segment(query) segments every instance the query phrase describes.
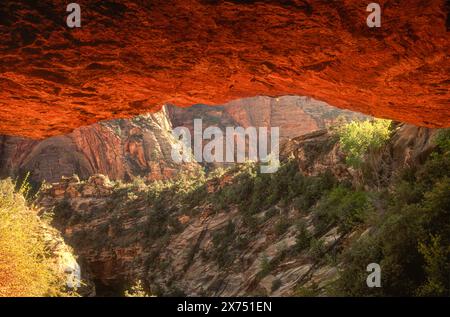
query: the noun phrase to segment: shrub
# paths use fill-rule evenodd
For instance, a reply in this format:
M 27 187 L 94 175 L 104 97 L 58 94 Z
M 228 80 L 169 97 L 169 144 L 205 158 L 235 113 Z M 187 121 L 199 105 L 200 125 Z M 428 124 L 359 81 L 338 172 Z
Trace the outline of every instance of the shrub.
M 258 229 L 258 220 L 254 215 L 250 214 L 244 214 L 243 219 L 242 217 L 243 223 L 250 231 L 251 232 L 256 232 Z
M 272 293 L 273 292 L 277 290 L 281 287 L 282 283 L 282 282 L 278 277 L 277 279 L 273 280 L 271 288 Z
M 329 190 L 333 188 L 336 184 L 336 181 L 333 175 L 328 171 L 324 172 L 324 173 L 317 176 L 305 177 L 301 181 L 298 189 L 299 195 L 297 199 L 295 199 L 295 207 L 299 210 L 304 212 L 309 211 L 312 206 L 316 204 L 319 199 Z
M 25 185 L 20 186 L 19 192 L 15 191 L 14 185 L 10 179 L 0 181 L 0 297 L 5 296 L 38 296 L 61 295 L 60 291 L 63 284 L 62 278 L 57 273 L 47 253 L 40 222 L 35 211 L 29 208 L 23 195 L 23 188 L 28 187 Z
M 297 252 L 300 252 L 304 250 L 310 246 L 312 237 L 311 233 L 308 230 L 305 223 L 303 222 L 302 222 L 297 225 L 298 232 L 296 236 L 296 243 L 294 247 Z
M 214 258 L 217 262 L 220 267 L 224 267 L 232 263 L 234 259 L 234 257 L 231 251 L 233 246 L 233 243 L 235 239 L 235 226 L 233 222 L 229 221 L 225 228 L 221 230 L 213 235 L 213 241 L 214 249 L 212 254 Z
M 420 254 L 424 257 L 425 263 L 424 269 L 426 274 L 426 282 L 417 290 L 417 295 L 422 296 L 450 296 L 448 285 L 446 282 L 450 277 L 450 265 L 449 263 L 450 249 L 447 245 L 443 245 L 440 236 L 431 236 L 429 242 L 420 242 L 418 248 Z
M 438 147 L 441 151 L 445 153 L 450 151 L 450 128 L 446 128 L 448 129 L 442 129 L 438 131 L 435 138 L 435 142 Z
M 260 271 L 259 273 L 260 277 L 263 277 L 267 275 L 272 271 L 273 267 L 273 266 L 270 260 L 267 255 L 264 254 L 262 258 L 261 263 Z
M 284 234 L 290 226 L 291 223 L 290 222 L 285 216 L 281 216 L 281 217 L 278 221 L 275 226 L 275 234 L 278 236 L 280 236 Z
M 369 206 L 369 201 L 367 195 L 367 193 L 349 188 L 339 185 L 323 195 L 314 210 L 314 217 L 316 225 L 316 231 L 321 234 L 331 226 L 338 225 L 340 231 L 344 233 L 352 230 L 355 226 L 363 221 Z
M 326 251 L 325 248 L 323 240 L 314 238 L 313 237 L 310 241 L 310 246 L 309 253 L 313 259 L 313 260 L 317 261 L 321 259 L 325 252 Z
M 150 295 L 145 291 L 141 280 L 138 280 L 130 289 L 125 291 L 124 294 L 125 297 L 149 297 L 152 295 Z
M 346 156 L 346 161 L 350 166 L 359 167 L 363 160 L 364 155 L 370 150 L 379 148 L 387 141 L 390 135 L 391 120 L 375 119 L 371 121 L 368 120 L 364 121 L 353 121 L 340 127 L 338 132 L 339 136 L 339 141 Z
M 316 203 L 323 193 L 331 188 L 336 184 L 336 180 L 329 171 L 317 176 L 306 177 L 301 174 L 297 164 L 294 160 L 289 160 L 280 167 L 277 173 L 269 174 L 260 174 L 256 164 L 247 164 L 242 167 L 235 169 L 235 175 L 232 184 L 226 186 L 214 194 L 211 200 L 219 209 L 224 208 L 228 208 L 233 205 L 237 205 L 242 213 L 249 215 L 253 215 L 270 208 L 278 204 L 286 206 L 295 200 L 296 207 L 301 210 L 307 210 Z

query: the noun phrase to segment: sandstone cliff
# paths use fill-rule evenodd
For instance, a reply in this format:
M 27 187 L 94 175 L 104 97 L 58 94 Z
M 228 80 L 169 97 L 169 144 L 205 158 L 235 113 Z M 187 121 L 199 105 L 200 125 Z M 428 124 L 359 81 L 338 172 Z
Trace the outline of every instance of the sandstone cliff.
M 121 119 L 108 121 L 77 129 L 68 135 L 58 136 L 41 141 L 4 136 L 0 138 L 0 176 L 15 176 L 30 172 L 32 181 L 37 182 L 45 181 L 52 182 L 59 181 L 62 176 L 70 176 L 76 174 L 83 179 L 97 173 L 107 175 L 112 179 L 129 181 L 137 175 L 146 179 L 154 180 L 172 177 L 179 169 L 188 168 L 195 168 L 194 164 L 176 165 L 171 158 L 171 146 L 176 142 L 171 133 L 171 124 L 164 109 L 156 113 L 139 116 L 132 119 Z
M 32 181 L 39 182 L 45 180 L 49 182 L 59 181 L 63 175 L 67 177 L 77 174 L 82 180 L 98 173 L 106 175 L 111 179 L 128 181 L 138 176 L 148 180 L 154 180 L 172 177 L 180 170 L 187 168 L 195 168 L 196 164 L 175 164 L 171 157 L 171 146 L 176 142 L 172 135 L 172 127 L 183 126 L 193 130 L 193 119 L 203 119 L 203 127 L 216 126 L 223 128 L 229 126 L 280 127 L 280 137 L 281 141 L 329 126 L 339 118 L 352 119 L 361 119 L 366 117 L 360 114 L 341 110 L 307 97 L 286 96 L 281 98 L 258 97 L 239 100 L 220 106 L 212 107 L 200 105 L 189 108 L 181 108 L 173 106 L 164 106 L 159 112 L 138 116 L 132 119 L 120 119 L 107 121 L 76 129 L 70 134 L 49 138 L 41 141 L 5 136 L 0 137 L 0 176 L 20 176 L 30 171 Z
M 173 126 L 186 126 L 193 132 L 193 120 L 201 118 L 204 122 L 204 126 L 217 126 L 223 129 L 228 126 L 235 127 L 240 126 L 245 128 L 250 127 L 280 127 L 280 141 L 285 141 L 291 138 L 310 133 L 314 131 L 329 127 L 339 119 L 348 120 L 361 120 L 369 117 L 360 113 L 344 110 L 331 106 L 326 103 L 308 97 L 294 96 L 282 96 L 277 98 L 273 98 L 265 96 L 258 96 L 256 97 L 238 99 L 223 105 L 211 107 L 204 105 L 196 105 L 186 108 L 175 107 L 171 106 L 168 110 Z

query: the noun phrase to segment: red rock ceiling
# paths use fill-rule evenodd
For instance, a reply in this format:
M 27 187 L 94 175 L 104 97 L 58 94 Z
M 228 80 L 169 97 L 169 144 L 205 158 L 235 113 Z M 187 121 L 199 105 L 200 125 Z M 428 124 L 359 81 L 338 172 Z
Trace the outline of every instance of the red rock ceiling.
M 450 126 L 449 55 L 450 48 L 448 10 L 444 0 L 378 0 L 383 9 L 381 28 L 369 29 L 366 25 L 366 5 L 373 1 L 351 0 L 246 1 L 240 0 L 184 0 L 76 1 L 82 7 L 82 28 L 70 29 L 65 25 L 67 0 L 35 1 L 2 0 L 0 12 L 0 133 L 38 138 L 69 132 L 76 127 L 105 119 L 130 116 L 153 110 L 166 102 L 187 106 L 197 103 L 218 104 L 237 98 L 259 95 L 273 96 L 291 94 L 311 96 L 337 106 L 420 125 L 436 127 Z

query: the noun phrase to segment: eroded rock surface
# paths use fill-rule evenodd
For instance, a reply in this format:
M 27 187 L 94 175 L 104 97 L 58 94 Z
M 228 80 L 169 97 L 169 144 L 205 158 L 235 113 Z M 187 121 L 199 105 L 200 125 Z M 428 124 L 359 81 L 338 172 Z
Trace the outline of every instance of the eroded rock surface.
M 42 138 L 69 132 L 77 127 L 108 119 L 132 116 L 159 109 L 166 102 L 188 107 L 196 103 L 221 104 L 234 99 L 259 95 L 277 96 L 290 94 L 310 96 L 336 106 L 424 126 L 441 127 L 450 125 L 449 88 L 450 64 L 448 54 L 450 50 L 448 7 L 445 0 L 379 0 L 382 10 L 382 27 L 370 29 L 366 24 L 366 3 L 358 0 L 332 1 L 295 0 L 289 1 L 211 1 L 199 0 L 149 1 L 79 0 L 82 10 L 82 28 L 69 29 L 65 23 L 67 2 L 60 0 L 42 1 L 4 0 L 0 9 L 0 134 Z

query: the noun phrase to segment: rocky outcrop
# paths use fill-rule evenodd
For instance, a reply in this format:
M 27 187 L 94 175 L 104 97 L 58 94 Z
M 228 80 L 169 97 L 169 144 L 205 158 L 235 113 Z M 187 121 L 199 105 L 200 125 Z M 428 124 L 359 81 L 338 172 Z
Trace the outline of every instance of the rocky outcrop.
M 191 108 L 183 108 L 166 105 L 159 112 L 138 116 L 132 119 L 121 119 L 106 121 L 86 127 L 81 127 L 66 135 L 53 137 L 40 141 L 8 136 L 0 137 L 0 176 L 20 176 L 30 171 L 32 181 L 39 182 L 45 180 L 49 182 L 58 182 L 63 175 L 67 177 L 77 174 L 82 180 L 97 173 L 107 175 L 110 179 L 128 181 L 138 176 L 148 180 L 156 180 L 173 177 L 180 169 L 195 168 L 195 164 L 175 164 L 171 157 L 171 147 L 176 142 L 172 135 L 172 127 L 182 126 L 190 128 L 193 136 L 193 119 L 202 119 L 204 128 L 211 126 L 218 126 L 223 129 L 228 126 L 233 127 L 279 127 L 281 142 L 290 138 L 328 127 L 340 117 L 349 120 L 366 118 L 362 114 L 341 110 L 307 97 L 286 96 L 281 98 L 258 97 L 239 100 L 221 106 L 211 107 L 204 105 L 198 105 Z
M 413 168 L 423 163 L 435 147 L 434 143 L 429 141 L 435 137 L 438 129 L 423 129 L 408 125 L 400 124 L 396 126 L 396 132 L 392 137 L 388 145 L 372 153 L 367 158 L 366 162 L 378 186 L 387 186 L 390 182 L 391 178 L 398 176 L 404 168 Z
M 337 264 L 331 264 L 311 251 L 295 251 L 298 245 L 298 224 L 303 222 L 310 233 L 315 228 L 314 216 L 304 212 L 293 204 L 278 204 L 265 211 L 258 213 L 250 224 L 246 215 L 235 206 L 222 210 L 218 201 L 212 204 L 207 201 L 199 204 L 190 199 L 186 208 L 173 196 L 162 203 L 137 185 L 120 185 L 112 183 L 103 176 L 94 176 L 84 183 L 76 179 L 70 179 L 45 189 L 39 203 L 47 208 L 55 207 L 55 221 L 69 243 L 73 246 L 92 272 L 99 295 L 120 295 L 126 287 L 138 279 L 143 279 L 147 288 L 162 295 L 203 295 L 214 296 L 269 295 L 279 296 L 304 294 L 303 289 L 317 289 L 319 295 L 321 289 L 335 277 Z M 325 131 L 318 131 L 288 141 L 282 151 L 283 160 L 292 159 L 305 176 L 318 176 L 321 172 L 330 171 L 337 179 L 351 181 L 355 178 L 353 169 L 344 164 L 345 158 L 335 140 Z M 398 171 L 413 164 L 419 164 L 433 146 L 433 130 L 400 124 L 387 145 L 376 154 L 378 164 L 388 166 L 390 171 Z M 338 249 L 343 247 L 352 239 L 364 233 L 356 231 L 348 235 L 333 227 L 315 237 L 323 243 L 319 246 L 330 256 Z M 228 173 L 208 182 L 206 192 L 195 193 L 192 198 L 212 194 L 227 185 L 238 181 L 235 174 Z
M 336 141 L 338 137 L 326 130 L 321 130 L 291 139 L 281 147 L 281 156 L 294 158 L 298 163 L 301 170 L 307 175 L 313 176 L 322 173 L 327 170 L 331 171 L 337 179 L 350 180 L 356 183 L 369 183 L 373 186 L 383 187 L 387 185 L 406 168 L 416 167 L 423 163 L 435 147 L 433 139 L 439 129 L 420 128 L 415 126 L 399 123 L 393 123 L 393 131 L 389 142 L 384 146 L 375 150 L 370 150 L 364 159 L 365 163 L 364 171 L 367 175 L 362 175 L 345 163 L 345 155 Z
M 71 132 L 75 128 L 107 119 L 128 117 L 156 110 L 167 101 L 184 107 L 199 103 L 220 104 L 234 99 L 259 95 L 277 96 L 290 94 L 310 96 L 337 106 L 380 117 L 432 127 L 450 126 L 448 53 L 450 48 L 447 0 L 378 0 L 382 10 L 382 27 L 370 29 L 365 22 L 369 14 L 366 10 L 368 3 L 357 0 L 337 1 L 291 0 L 229 1 L 178 0 L 153 2 L 104 0 L 100 1 L 80 0 L 82 27 L 71 29 L 65 25 L 67 1 L 58 0 L 34 2 L 22 0 L 4 0 L 0 9 L 0 49 L 2 56 L 0 67 L 0 134 L 40 138 Z
M 93 283 L 90 279 L 91 277 L 89 269 L 83 268 L 83 275 L 81 272 L 80 262 L 73 249 L 67 245 L 60 232 L 48 224 L 44 221 L 41 221 L 41 230 L 40 235 L 45 243 L 46 249 L 53 263 L 54 274 L 60 275 L 65 282 L 66 290 L 77 292 L 79 295 L 91 297 L 96 295 L 95 285 Z

